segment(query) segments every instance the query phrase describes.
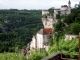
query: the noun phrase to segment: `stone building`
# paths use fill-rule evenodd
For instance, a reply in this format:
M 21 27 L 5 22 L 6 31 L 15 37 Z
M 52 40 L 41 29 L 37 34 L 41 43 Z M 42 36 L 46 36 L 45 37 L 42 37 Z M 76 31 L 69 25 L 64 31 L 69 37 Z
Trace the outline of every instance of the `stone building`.
M 39 31 L 38 32 L 35 37 L 34 35 L 33 37 L 30 45 L 30 49 L 38 49 L 45 48 L 43 49 L 48 50 L 48 40 L 51 38 L 53 38 L 52 33 L 52 29 L 50 28 L 44 28 Z
M 54 18 L 56 18 L 56 16 L 60 10 L 61 15 L 65 15 L 66 14 L 67 15 L 71 13 L 71 4 L 70 0 L 69 0 L 68 5 L 68 6 L 66 5 L 62 5 L 61 8 L 57 9 L 54 9 Z
M 53 25 L 59 20 L 55 18 L 57 17 L 56 16 L 60 11 L 60 15 L 67 15 L 71 13 L 71 4 L 70 0 L 69 0 L 68 5 L 69 6 L 65 5 L 62 5 L 61 8 L 57 9 L 54 9 L 54 14 L 53 12 L 54 16 L 48 16 L 47 14 L 49 14 L 48 10 L 44 10 L 42 11 L 42 15 L 46 15 L 47 15 L 46 18 L 44 16 L 42 19 L 42 23 L 43 21 L 44 28 L 50 28 L 54 29 Z
M 45 46 L 48 46 L 48 41 L 51 37 L 52 39 L 52 29 L 50 28 L 43 28 L 45 29 L 41 29 L 37 34 L 37 48 L 45 48 Z
M 69 0 L 68 5 L 62 5 L 61 8 L 57 9 L 54 9 L 54 17 L 56 20 L 56 16 L 60 10 L 61 15 L 65 15 L 66 14 L 67 15 L 71 13 L 71 4 L 70 0 Z M 42 13 L 42 15 L 47 15 L 49 13 L 48 10 L 43 10 Z

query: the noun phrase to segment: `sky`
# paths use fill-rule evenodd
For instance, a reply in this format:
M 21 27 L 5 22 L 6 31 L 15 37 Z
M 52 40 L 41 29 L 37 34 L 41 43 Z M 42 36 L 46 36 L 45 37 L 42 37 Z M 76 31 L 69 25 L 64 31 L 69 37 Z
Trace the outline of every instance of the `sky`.
M 68 1 L 70 0 L 0 0 L 0 9 L 30 9 L 28 10 L 33 9 L 48 9 L 52 7 L 59 8 L 62 6 L 60 5 L 68 5 Z M 79 0 L 71 0 L 71 7 L 74 7 L 74 5 L 79 3 Z

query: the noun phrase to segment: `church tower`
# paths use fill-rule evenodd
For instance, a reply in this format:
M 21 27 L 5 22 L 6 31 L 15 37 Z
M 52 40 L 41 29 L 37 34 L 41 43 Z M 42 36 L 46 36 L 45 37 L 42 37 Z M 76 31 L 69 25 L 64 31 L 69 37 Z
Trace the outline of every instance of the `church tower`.
M 67 6 L 71 8 L 71 4 L 70 0 L 69 0 L 68 4 L 69 5 Z
M 71 12 L 71 4 L 70 0 L 69 0 L 68 5 L 69 15 Z

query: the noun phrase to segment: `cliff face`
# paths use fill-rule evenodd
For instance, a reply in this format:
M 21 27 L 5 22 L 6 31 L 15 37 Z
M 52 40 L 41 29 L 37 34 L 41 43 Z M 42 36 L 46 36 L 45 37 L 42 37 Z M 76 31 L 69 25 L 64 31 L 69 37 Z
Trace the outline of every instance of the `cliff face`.
M 52 16 L 47 16 L 47 18 L 42 18 L 42 22 L 44 26 L 44 28 L 53 28 L 53 24 L 56 23 L 56 22 Z

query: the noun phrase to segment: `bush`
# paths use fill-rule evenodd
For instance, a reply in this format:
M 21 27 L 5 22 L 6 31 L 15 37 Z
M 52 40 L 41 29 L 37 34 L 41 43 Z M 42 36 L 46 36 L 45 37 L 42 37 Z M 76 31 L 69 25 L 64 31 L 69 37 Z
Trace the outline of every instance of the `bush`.
M 41 51 L 37 51 L 37 52 L 32 51 L 30 56 L 29 59 L 30 60 L 40 60 L 48 55 L 46 51 L 42 50 Z
M 75 53 L 75 55 L 78 51 L 79 50 L 78 45 L 78 39 L 76 39 L 64 41 L 64 39 L 59 39 L 59 45 L 58 47 L 56 43 L 55 43 L 50 47 L 48 53 L 51 54 L 56 52 L 59 51 L 66 53 Z M 59 46 L 59 50 L 58 48 Z
M 26 57 L 23 55 L 21 55 L 21 56 L 16 53 L 0 53 L 0 60 L 26 60 Z

